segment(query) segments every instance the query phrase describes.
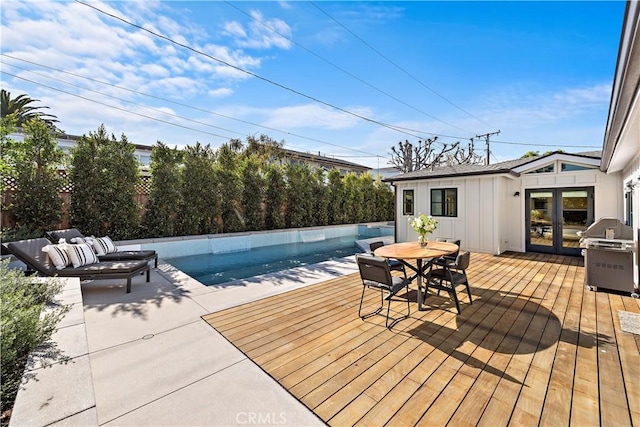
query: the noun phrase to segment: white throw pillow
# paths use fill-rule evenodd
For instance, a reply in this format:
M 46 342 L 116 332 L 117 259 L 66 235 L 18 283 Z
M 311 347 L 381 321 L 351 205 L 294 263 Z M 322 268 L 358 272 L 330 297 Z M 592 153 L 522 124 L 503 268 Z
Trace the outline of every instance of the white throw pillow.
M 67 253 L 66 248 L 67 244 L 59 244 L 57 245 L 47 245 L 42 248 L 42 251 L 46 253 L 50 261 L 55 267 L 57 270 L 61 270 L 70 265 L 71 264 L 70 259 Z
M 74 237 L 70 239 L 70 242 L 76 244 L 86 243 L 90 243 L 91 242 L 87 242 L 85 237 Z
M 74 268 L 95 263 L 99 262 L 98 261 L 97 257 L 92 248 L 87 244 L 78 244 L 76 245 L 66 245 L 67 253 L 69 257 Z
M 117 252 L 117 248 L 111 239 L 107 236 L 100 238 L 95 238 L 92 242 L 93 248 L 98 256 L 106 255 L 107 254 Z

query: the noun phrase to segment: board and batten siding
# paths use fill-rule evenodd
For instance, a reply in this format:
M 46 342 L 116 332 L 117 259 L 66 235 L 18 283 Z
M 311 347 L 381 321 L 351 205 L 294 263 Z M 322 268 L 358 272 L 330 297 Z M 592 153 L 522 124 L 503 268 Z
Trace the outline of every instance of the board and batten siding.
M 465 250 L 494 253 L 500 251 L 500 236 L 507 228 L 504 221 L 505 213 L 499 208 L 501 199 L 500 194 L 504 192 L 505 184 L 501 182 L 504 178 L 493 176 L 481 176 L 461 178 L 396 182 L 397 206 L 396 240 L 400 242 L 417 240 L 418 236 L 409 225 L 410 216 L 402 215 L 402 192 L 406 189 L 414 189 L 415 216 L 421 213 L 431 214 L 430 199 L 431 189 L 456 188 L 458 198 L 457 217 L 436 217 L 439 223 L 438 227 L 434 233 L 429 236 L 430 240 L 440 237 L 461 239 Z
M 621 174 L 608 175 L 597 169 L 582 171 L 562 172 L 556 167 L 556 172 L 515 176 L 510 174 L 484 175 L 442 179 L 438 178 L 396 182 L 396 241 L 401 242 L 419 239 L 408 223 L 410 217 L 402 214 L 402 194 L 404 189 L 414 189 L 415 216 L 421 213 L 430 214 L 430 189 L 457 188 L 458 194 L 458 217 L 436 217 L 439 222 L 438 228 L 429 238 L 446 237 L 460 239 L 464 250 L 497 254 L 507 251 L 526 252 L 525 190 L 539 188 L 594 187 L 594 219 L 605 217 L 623 218 L 624 212 L 624 197 L 619 190 L 623 184 Z M 636 217 L 640 217 L 638 209 Z

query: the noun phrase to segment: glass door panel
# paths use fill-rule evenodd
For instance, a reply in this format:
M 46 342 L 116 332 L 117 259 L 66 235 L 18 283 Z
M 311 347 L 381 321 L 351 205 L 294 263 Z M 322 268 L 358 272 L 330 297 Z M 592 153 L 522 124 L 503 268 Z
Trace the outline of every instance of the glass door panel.
M 578 248 L 580 238 L 577 233 L 586 229 L 589 222 L 589 195 L 587 190 L 562 190 L 561 195 L 562 199 L 561 203 L 562 207 L 562 248 Z
M 579 245 L 579 239 L 578 232 L 586 229 L 594 220 L 594 192 L 593 187 L 575 188 L 541 189 L 526 190 L 525 209 L 525 222 L 528 233 L 526 237 L 526 251 L 553 253 L 579 256 L 581 252 Z
M 536 246 L 553 247 L 554 237 L 554 229 L 553 224 L 554 214 L 553 191 L 530 191 L 528 200 L 530 219 L 529 224 L 530 244 Z

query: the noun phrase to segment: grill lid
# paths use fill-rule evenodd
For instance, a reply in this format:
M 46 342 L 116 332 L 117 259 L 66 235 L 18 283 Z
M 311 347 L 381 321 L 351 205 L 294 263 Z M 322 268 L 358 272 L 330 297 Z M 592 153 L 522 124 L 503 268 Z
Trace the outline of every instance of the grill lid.
M 607 235 L 607 230 L 612 230 L 613 234 L 613 239 L 629 240 L 633 241 L 633 229 L 630 227 L 624 224 L 619 220 L 615 218 L 600 218 L 586 229 L 579 234 L 583 238 L 594 238 L 610 240 Z

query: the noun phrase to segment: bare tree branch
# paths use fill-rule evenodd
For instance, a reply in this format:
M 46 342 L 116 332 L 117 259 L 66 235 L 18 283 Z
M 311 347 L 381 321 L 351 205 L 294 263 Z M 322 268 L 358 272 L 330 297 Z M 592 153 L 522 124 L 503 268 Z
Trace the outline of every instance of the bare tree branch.
M 452 144 L 444 144 L 438 149 L 433 145 L 437 140 L 437 136 L 432 139 L 419 140 L 417 146 L 415 146 L 407 140 L 391 147 L 391 160 L 389 163 L 405 173 L 425 169 L 433 169 L 440 166 L 459 164 L 482 164 L 482 157 L 474 152 L 473 140 L 471 139 L 467 148 L 460 147 L 460 141 Z

